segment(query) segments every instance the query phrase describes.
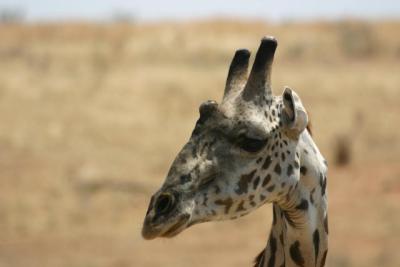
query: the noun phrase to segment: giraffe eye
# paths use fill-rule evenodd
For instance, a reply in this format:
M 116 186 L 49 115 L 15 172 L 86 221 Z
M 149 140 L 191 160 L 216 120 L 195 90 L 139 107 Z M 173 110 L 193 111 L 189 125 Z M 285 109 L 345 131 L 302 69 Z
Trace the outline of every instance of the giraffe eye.
M 260 151 L 266 145 L 267 141 L 267 139 L 259 139 L 251 138 L 244 136 L 240 136 L 236 143 L 236 145 L 245 151 L 254 153 Z

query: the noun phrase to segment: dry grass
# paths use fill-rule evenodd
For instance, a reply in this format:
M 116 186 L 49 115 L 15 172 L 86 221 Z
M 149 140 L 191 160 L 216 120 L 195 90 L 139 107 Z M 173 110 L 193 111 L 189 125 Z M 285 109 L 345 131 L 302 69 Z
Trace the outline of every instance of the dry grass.
M 274 91 L 279 95 L 284 85 L 292 86 L 298 91 L 313 120 L 315 139 L 324 154 L 333 162 L 338 135 L 351 139 L 351 165 L 338 169 L 331 166 L 329 183 L 330 203 L 330 266 L 400 266 L 400 257 L 396 249 L 400 234 L 400 129 L 399 125 L 400 101 L 400 47 L 399 22 L 366 23 L 356 22 L 267 25 L 259 22 L 243 23 L 228 21 L 213 21 L 182 24 L 143 25 L 93 25 L 81 24 L 57 25 L 0 25 L 0 238 L 0 266 L 59 266 L 63 267 L 106 266 L 249 266 L 252 259 L 265 244 L 270 221 L 269 206 L 237 221 L 204 224 L 192 228 L 174 240 L 143 241 L 140 236 L 140 227 L 150 195 L 160 185 L 175 154 L 187 139 L 197 117 L 197 106 L 206 99 L 220 99 L 230 59 L 235 49 L 245 47 L 256 50 L 260 37 L 266 34 L 275 35 L 280 42 L 274 70 Z

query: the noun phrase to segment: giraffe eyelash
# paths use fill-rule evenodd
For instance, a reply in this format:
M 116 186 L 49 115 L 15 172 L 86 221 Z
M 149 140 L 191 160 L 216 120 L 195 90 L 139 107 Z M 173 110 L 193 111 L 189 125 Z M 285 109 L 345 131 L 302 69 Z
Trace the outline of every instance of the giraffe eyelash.
M 262 139 L 250 138 L 244 135 L 242 135 L 236 140 L 235 145 L 247 152 L 254 153 L 258 152 L 264 148 L 267 143 L 268 139 Z

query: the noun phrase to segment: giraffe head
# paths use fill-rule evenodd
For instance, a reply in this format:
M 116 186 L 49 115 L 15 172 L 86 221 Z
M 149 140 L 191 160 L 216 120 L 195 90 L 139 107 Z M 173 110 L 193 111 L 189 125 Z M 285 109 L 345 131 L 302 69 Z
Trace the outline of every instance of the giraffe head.
M 199 108 L 200 115 L 190 138 L 174 160 L 163 185 L 153 196 L 149 205 L 142 231 L 143 237 L 147 239 L 158 237 L 172 237 L 192 225 L 203 222 L 217 220 L 234 219 L 249 213 L 265 203 L 284 202 L 295 187 L 300 178 L 298 145 L 300 133 L 306 128 L 308 121 L 307 114 L 297 94 L 289 88 L 285 88 L 281 96 L 272 96 L 270 81 L 270 73 L 277 42 L 273 37 L 266 37 L 262 40 L 248 79 L 247 74 L 250 52 L 244 49 L 236 51 L 230 67 L 222 102 L 218 104 L 214 101 L 205 101 Z

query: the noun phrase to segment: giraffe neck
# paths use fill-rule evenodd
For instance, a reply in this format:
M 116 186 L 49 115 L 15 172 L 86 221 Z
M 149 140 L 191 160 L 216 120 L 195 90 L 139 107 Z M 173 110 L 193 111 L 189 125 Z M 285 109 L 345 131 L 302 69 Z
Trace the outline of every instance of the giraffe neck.
M 300 139 L 299 145 L 299 151 L 301 155 L 301 178 L 297 185 L 289 192 L 285 198 L 280 200 L 273 204 L 273 220 L 268 242 L 265 250 L 260 253 L 256 260 L 256 266 L 275 267 L 290 267 L 294 266 L 299 267 L 324 267 L 328 249 L 328 229 L 327 206 L 326 183 L 326 163 L 319 152 L 308 133 Z

